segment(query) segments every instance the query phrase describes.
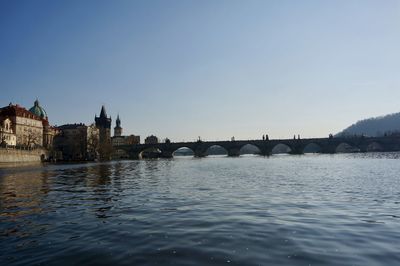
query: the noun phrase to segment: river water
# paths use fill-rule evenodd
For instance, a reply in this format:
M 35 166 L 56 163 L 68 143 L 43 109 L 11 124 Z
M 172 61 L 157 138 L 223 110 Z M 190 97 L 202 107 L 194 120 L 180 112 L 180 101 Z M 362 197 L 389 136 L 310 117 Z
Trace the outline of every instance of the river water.
M 196 159 L 183 157 L 167 160 L 123 161 L 100 164 L 50 165 L 0 169 L 0 265 L 222 265 L 400 265 L 400 154 L 396 153 L 283 156 L 279 155 L 269 157 L 245 156 L 238 158 L 217 157 Z

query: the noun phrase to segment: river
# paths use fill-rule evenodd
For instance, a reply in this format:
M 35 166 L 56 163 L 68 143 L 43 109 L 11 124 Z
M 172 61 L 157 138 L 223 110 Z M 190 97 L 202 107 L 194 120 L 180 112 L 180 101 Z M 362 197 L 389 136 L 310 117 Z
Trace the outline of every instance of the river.
M 118 162 L 11 167 L 0 169 L 0 265 L 222 265 L 399 265 L 400 258 L 400 153 L 370 153 L 365 154 L 307 155 L 296 156 L 282 155 L 267 157 L 247 156 L 232 158 L 218 156 L 198 159 L 189 157 L 160 160 L 122 161 Z

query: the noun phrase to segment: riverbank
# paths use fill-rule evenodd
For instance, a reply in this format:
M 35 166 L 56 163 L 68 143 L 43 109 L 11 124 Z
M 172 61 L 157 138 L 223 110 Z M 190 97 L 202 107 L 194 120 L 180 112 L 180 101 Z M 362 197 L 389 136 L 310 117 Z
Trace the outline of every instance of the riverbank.
M 5 148 L 0 148 L 0 162 L 1 164 L 6 163 L 35 163 L 33 162 L 39 163 L 45 160 L 48 156 L 48 151 L 44 149 L 33 149 L 31 150 L 27 149 Z

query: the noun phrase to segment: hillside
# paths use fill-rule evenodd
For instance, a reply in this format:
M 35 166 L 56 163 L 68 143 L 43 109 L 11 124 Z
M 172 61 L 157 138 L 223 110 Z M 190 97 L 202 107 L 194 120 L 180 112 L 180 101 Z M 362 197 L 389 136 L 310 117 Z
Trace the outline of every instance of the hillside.
M 336 136 L 347 136 L 357 134 L 355 135 L 376 136 L 382 136 L 386 133 L 390 134 L 391 133 L 400 131 L 400 113 L 396 113 L 383 116 L 361 120 L 350 126 L 337 134 Z

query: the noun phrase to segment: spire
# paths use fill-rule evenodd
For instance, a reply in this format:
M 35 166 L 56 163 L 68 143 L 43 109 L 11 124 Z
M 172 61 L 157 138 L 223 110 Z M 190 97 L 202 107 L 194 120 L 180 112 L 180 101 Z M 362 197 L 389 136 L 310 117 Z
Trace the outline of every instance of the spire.
M 101 109 L 100 115 L 99 117 L 95 116 L 95 121 L 96 127 L 106 129 L 110 129 L 111 125 L 111 117 L 107 117 L 107 115 L 106 110 L 104 104 Z
M 39 102 L 37 97 L 34 103 L 34 106 L 37 107 L 39 106 Z
M 118 137 L 122 136 L 122 129 L 120 125 L 121 125 L 121 120 L 120 122 L 119 113 L 117 116 L 116 122 L 116 126 L 114 128 L 114 136 Z
M 105 111 L 105 107 L 106 106 L 102 105 L 100 116 L 100 118 L 103 117 L 107 118 L 106 109 Z
M 116 126 L 119 127 L 120 127 L 121 122 L 119 117 L 119 113 L 117 116 L 116 122 Z

